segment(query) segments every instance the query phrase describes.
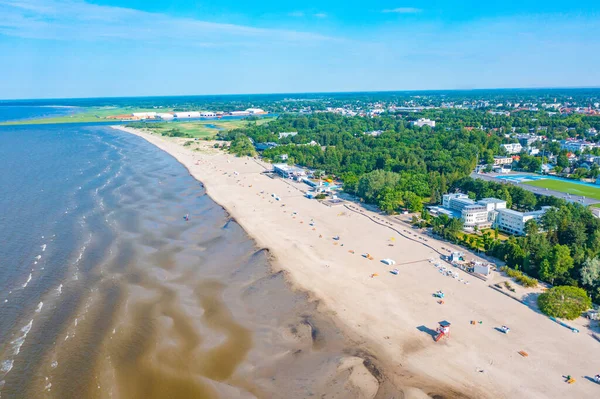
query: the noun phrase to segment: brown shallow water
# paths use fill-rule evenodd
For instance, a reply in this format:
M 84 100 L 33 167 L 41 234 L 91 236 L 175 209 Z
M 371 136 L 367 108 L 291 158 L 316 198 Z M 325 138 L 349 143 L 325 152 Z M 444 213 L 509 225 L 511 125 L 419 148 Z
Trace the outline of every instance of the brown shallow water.
M 87 128 L 84 133 L 103 155 L 98 176 L 86 180 L 83 166 L 78 193 L 64 192 L 65 206 L 72 202 L 73 223 L 55 231 L 41 260 L 43 269 L 35 262 L 31 287 L 16 286 L 2 312 L 5 322 L 0 324 L 3 343 L 0 353 L 2 364 L 0 391 L 1 398 L 302 398 L 314 396 L 333 398 L 360 398 L 361 392 L 349 381 L 351 374 L 365 364 L 381 383 L 380 398 L 395 390 L 379 370 L 378 362 L 342 333 L 306 294 L 291 290 L 283 273 L 272 273 L 269 252 L 258 248 L 234 220 L 205 194 L 203 187 L 176 161 L 139 138 L 103 128 Z M 359 360 L 354 366 L 339 367 L 350 360 Z M 61 240 L 65 230 L 73 235 Z M 65 169 L 64 175 L 76 179 Z M 189 222 L 181 217 L 189 213 Z

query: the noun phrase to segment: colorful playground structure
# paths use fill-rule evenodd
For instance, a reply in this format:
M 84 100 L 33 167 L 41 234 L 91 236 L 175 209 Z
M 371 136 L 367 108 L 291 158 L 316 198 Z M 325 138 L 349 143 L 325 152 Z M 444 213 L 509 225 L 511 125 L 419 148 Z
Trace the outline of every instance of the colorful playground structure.
M 440 322 L 439 321 L 439 326 L 436 330 L 437 334 L 435 338 L 435 342 L 438 342 L 442 337 L 447 336 L 445 337 L 450 337 L 450 327 L 451 323 L 445 320 Z

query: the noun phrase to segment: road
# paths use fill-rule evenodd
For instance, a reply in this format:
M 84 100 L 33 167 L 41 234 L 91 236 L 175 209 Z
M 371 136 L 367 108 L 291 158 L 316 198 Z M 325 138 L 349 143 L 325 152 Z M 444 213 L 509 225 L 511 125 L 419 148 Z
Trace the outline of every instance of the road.
M 473 178 L 505 184 L 515 185 L 539 195 L 552 196 L 563 199 L 570 202 L 576 202 L 588 206 L 600 203 L 600 200 L 589 198 L 584 198 L 580 196 L 570 195 L 569 194 L 553 190 L 546 190 L 545 188 L 541 188 L 519 183 L 507 181 L 508 180 L 497 179 L 496 176 L 504 176 L 506 175 L 488 174 L 482 174 L 472 173 L 471 176 Z

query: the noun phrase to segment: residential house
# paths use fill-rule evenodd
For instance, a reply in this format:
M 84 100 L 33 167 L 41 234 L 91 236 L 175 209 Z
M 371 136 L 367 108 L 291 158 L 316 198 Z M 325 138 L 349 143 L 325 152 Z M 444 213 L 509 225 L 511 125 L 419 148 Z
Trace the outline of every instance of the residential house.
M 510 155 L 515 154 L 519 154 L 523 149 L 522 145 L 519 143 L 512 143 L 510 144 L 502 144 L 501 147 L 505 149 L 506 153 Z

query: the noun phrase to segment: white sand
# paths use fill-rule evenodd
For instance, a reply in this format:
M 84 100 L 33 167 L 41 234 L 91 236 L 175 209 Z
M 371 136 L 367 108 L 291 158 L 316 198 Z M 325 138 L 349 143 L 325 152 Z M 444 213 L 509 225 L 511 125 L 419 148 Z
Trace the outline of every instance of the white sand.
M 585 378 L 600 373 L 600 343 L 595 341 L 586 328 L 576 334 L 523 305 L 489 288 L 489 283 L 461 273 L 470 284 L 442 275 L 427 259 L 440 256 L 425 246 L 406 239 L 361 215 L 342 207 L 329 207 L 303 197 L 303 193 L 281 179 L 272 179 L 260 173 L 265 169 L 259 162 L 246 158 L 238 158 L 210 149 L 212 143 L 200 142 L 205 150 L 199 152 L 180 145 L 187 140 L 166 138 L 120 127 L 144 138 L 170 154 L 189 169 L 190 173 L 205 185 L 210 196 L 229 211 L 236 220 L 261 246 L 270 249 L 276 260 L 274 267 L 287 270 L 292 284 L 308 292 L 345 327 L 389 366 L 383 371 L 397 386 L 407 388 L 406 397 L 420 397 L 419 388 L 426 392 L 458 397 L 461 393 L 468 397 L 509 398 L 600 398 L 600 386 Z M 444 318 L 452 323 L 451 337 L 435 343 L 430 335 L 418 329 L 421 325 L 433 330 Z M 398 277 L 388 273 L 391 268 L 379 262 L 383 257 L 397 260 Z M 446 293 L 445 304 L 441 305 L 431 295 L 439 289 Z M 429 239 L 428 244 L 440 250 L 449 244 Z M 512 331 L 507 336 L 494 328 L 509 325 Z M 562 376 L 569 374 L 577 380 L 574 384 L 567 384 Z M 369 252 L 375 260 L 364 259 L 361 254 Z M 483 321 L 483 324 L 470 325 L 470 320 Z M 518 351 L 526 351 L 530 356 L 522 357 Z M 275 192 L 282 201 L 271 198 Z M 403 230 L 408 228 L 399 224 L 395 227 Z M 331 238 L 340 235 L 339 243 Z

